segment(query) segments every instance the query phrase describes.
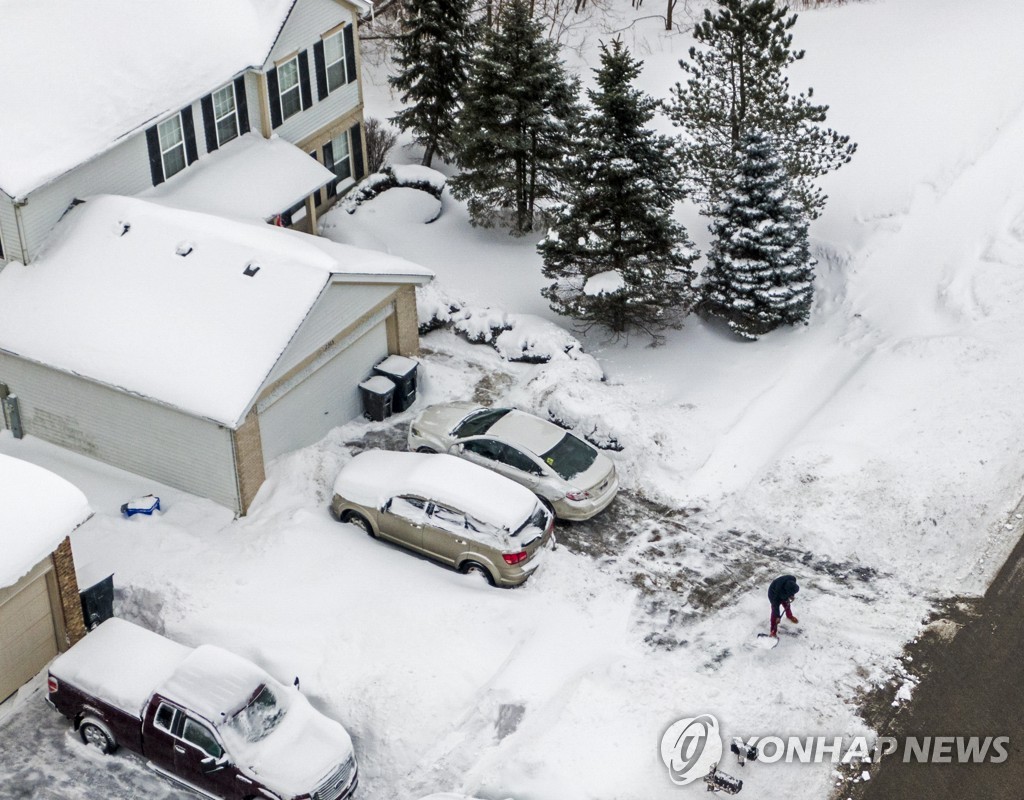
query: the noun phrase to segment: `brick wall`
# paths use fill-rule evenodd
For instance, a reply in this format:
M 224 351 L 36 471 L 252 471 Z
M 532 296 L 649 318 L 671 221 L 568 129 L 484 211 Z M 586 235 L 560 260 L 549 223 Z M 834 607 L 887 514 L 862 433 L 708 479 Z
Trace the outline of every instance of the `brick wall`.
M 67 536 L 52 555 L 59 596 L 63 614 L 65 638 L 62 649 L 74 644 L 84 637 L 86 633 L 70 541 Z
M 395 294 L 396 320 L 396 332 L 397 339 L 395 353 L 405 356 L 412 356 L 416 354 L 419 348 L 418 321 L 416 303 L 415 288 L 411 285 L 402 285 Z
M 244 515 L 265 479 L 265 471 L 258 415 L 254 406 L 248 413 L 245 421 L 233 435 L 235 467 L 239 488 L 240 511 Z

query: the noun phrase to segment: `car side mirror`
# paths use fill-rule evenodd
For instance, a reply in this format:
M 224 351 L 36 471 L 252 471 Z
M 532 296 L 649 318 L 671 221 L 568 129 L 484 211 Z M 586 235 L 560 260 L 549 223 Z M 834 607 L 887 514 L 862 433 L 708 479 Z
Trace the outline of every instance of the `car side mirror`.
M 208 774 L 222 770 L 230 763 L 227 754 L 222 754 L 220 757 L 208 756 L 202 759 L 200 763 L 204 774 Z
M 388 499 L 381 507 L 381 512 L 387 512 L 391 508 L 392 504 L 392 499 Z

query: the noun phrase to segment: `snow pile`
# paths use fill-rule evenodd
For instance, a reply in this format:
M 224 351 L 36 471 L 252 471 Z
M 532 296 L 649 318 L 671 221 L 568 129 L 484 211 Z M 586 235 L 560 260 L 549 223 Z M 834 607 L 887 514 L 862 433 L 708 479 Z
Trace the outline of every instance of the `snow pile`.
M 427 224 L 434 221 L 441 215 L 442 205 L 440 201 L 446 183 L 446 177 L 435 170 L 420 165 L 389 165 L 363 179 L 340 203 L 340 207 L 349 214 L 354 214 L 359 207 L 388 191 L 387 202 L 373 203 L 374 212 L 393 219 L 398 224 L 416 220 L 408 212 L 409 207 L 422 207 L 425 213 L 420 221 Z M 321 226 L 334 224 L 325 217 Z M 400 192 L 396 189 L 405 189 L 411 191 Z M 430 202 L 431 196 L 437 202 Z M 403 198 L 400 202 L 395 197 Z
M 49 471 L 23 460 L 0 454 L 0 588 L 12 585 L 40 561 L 54 551 L 64 538 L 88 518 L 92 513 L 85 495 L 68 481 Z

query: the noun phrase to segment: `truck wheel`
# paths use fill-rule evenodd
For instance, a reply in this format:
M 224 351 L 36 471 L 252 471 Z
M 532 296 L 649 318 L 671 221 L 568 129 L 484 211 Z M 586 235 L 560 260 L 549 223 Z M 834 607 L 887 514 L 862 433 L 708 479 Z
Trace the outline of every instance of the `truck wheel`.
M 86 722 L 82 725 L 79 732 L 83 741 L 88 745 L 92 745 L 98 748 L 102 754 L 107 754 L 113 752 L 116 748 L 116 744 L 110 736 L 105 731 L 95 724 Z

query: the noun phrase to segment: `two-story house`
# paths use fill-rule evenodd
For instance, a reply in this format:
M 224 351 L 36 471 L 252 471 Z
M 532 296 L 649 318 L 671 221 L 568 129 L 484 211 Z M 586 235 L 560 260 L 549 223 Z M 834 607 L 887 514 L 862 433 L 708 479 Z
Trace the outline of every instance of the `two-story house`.
M 419 347 L 415 288 L 432 279 L 430 271 L 401 259 L 335 243 L 314 235 L 317 215 L 362 176 L 365 161 L 357 25 L 364 0 L 46 0 L 19 2 L 0 0 L 0 110 L 0 426 L 45 440 L 245 513 L 265 478 L 266 463 L 313 442 L 362 413 L 360 385 L 389 354 L 413 355 Z
M 246 175 L 270 173 L 261 199 L 271 221 L 314 233 L 316 215 L 364 174 L 358 16 L 371 8 L 366 0 L 182 0 L 168 3 L 127 0 L 48 0 L 38 3 L 5 4 L 0 32 L 0 52 L 5 65 L 0 81 L 0 264 L 13 260 L 29 263 L 37 256 L 49 232 L 75 200 L 97 194 L 138 195 L 190 172 L 219 150 L 229 159 L 247 134 L 290 143 L 291 158 L 278 149 L 272 158 L 243 153 L 225 174 L 235 176 L 235 185 L 221 185 L 222 193 L 242 200 L 252 191 Z M 298 187 L 289 177 L 303 170 L 296 160 L 299 154 L 315 159 L 327 169 Z

